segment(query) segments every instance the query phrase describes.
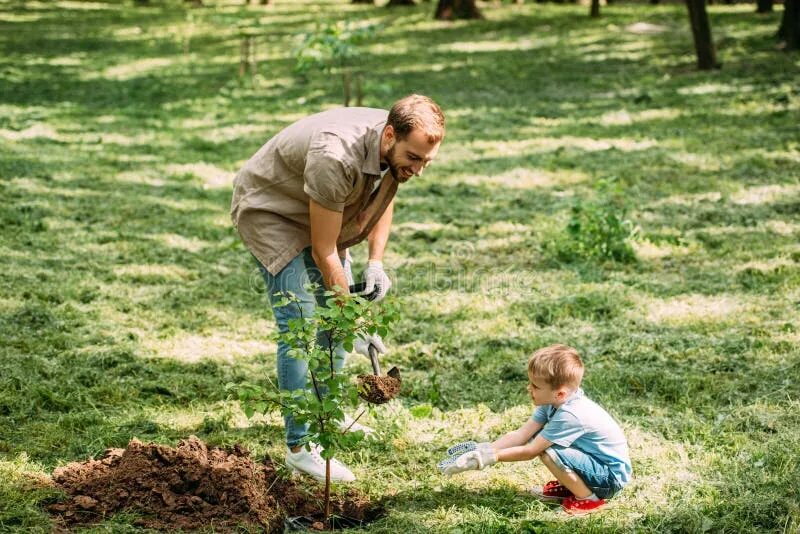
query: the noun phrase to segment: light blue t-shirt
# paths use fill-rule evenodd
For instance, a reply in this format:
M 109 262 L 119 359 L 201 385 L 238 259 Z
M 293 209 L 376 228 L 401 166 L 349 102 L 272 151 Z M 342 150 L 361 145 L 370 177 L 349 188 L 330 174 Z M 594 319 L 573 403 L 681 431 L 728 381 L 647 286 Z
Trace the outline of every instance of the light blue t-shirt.
M 584 395 L 583 390 L 579 388 L 558 409 L 552 405 L 538 405 L 531 416 L 535 421 L 545 425 L 538 435 L 557 445 L 574 448 L 590 455 L 609 468 L 622 485 L 629 481 L 632 471 L 627 442 L 620 427 L 607 411 Z

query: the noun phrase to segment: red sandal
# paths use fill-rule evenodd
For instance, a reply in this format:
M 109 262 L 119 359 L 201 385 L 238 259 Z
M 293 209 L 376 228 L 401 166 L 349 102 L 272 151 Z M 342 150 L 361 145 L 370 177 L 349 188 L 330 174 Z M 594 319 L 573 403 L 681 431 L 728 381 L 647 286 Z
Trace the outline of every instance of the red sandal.
M 543 486 L 535 486 L 529 491 L 539 500 L 545 502 L 560 502 L 569 497 L 573 497 L 573 493 L 556 480 L 551 480 Z

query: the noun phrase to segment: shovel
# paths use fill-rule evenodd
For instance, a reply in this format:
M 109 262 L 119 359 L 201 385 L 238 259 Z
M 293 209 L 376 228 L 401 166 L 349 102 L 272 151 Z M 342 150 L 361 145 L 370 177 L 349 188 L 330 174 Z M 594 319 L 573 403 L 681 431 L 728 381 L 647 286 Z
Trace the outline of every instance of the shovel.
M 401 386 L 401 379 L 399 370 L 396 366 L 390 369 L 386 376 L 381 376 L 381 369 L 377 350 L 371 343 L 368 348 L 369 356 L 373 370 L 373 375 L 358 375 L 359 397 L 372 404 L 384 404 L 399 394 Z M 349 287 L 350 294 L 361 296 L 367 300 L 372 300 L 378 295 L 379 291 L 377 287 L 370 294 L 363 294 L 367 284 L 362 282 Z
M 373 370 L 373 375 L 361 375 L 357 376 L 359 388 L 359 396 L 366 401 L 372 404 L 382 404 L 387 402 L 395 397 L 399 394 L 401 387 L 401 381 L 399 369 L 393 366 L 389 371 L 386 376 L 381 376 L 381 372 L 377 349 L 370 343 L 368 350 Z

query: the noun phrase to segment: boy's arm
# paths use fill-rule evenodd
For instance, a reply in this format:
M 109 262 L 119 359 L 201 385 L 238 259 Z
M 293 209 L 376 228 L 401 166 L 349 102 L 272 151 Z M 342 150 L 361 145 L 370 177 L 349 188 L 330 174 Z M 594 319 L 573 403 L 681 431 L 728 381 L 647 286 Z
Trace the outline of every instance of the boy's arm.
M 539 435 L 537 435 L 532 442 L 525 445 L 515 446 L 502 449 L 495 449 L 496 457 L 498 461 L 521 461 L 530 460 L 537 457 L 553 444 L 553 443 Z
M 530 417 L 523 426 L 516 430 L 508 433 L 504 435 L 491 444 L 495 451 L 508 448 L 520 446 L 526 444 L 543 426 L 543 424 L 538 422 L 531 418 Z
M 527 443 L 531 436 L 540 430 L 544 425 L 530 418 L 521 428 L 506 434 L 492 444 L 484 443 L 477 445 L 473 442 L 459 444 L 450 449 L 457 449 L 461 446 L 470 444 L 474 447 L 466 452 L 458 452 L 458 456 L 452 456 L 452 451 L 448 450 L 449 457 L 438 464 L 439 469 L 447 476 L 473 469 L 483 469 L 494 464 L 499 461 L 516 461 L 529 460 L 535 458 L 553 444 L 538 434 L 531 443 Z

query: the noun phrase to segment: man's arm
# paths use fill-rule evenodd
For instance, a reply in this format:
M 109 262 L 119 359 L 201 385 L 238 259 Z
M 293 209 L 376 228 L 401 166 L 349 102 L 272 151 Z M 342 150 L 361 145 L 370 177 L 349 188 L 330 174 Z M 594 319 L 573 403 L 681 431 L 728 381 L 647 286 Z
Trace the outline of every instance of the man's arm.
M 342 213 L 328 209 L 310 198 L 309 205 L 311 233 L 312 258 L 321 272 L 326 289 L 331 289 L 338 285 L 342 294 L 348 294 L 348 283 L 339 256 L 336 243 L 341 230 Z
M 544 425 L 530 418 L 529 418 L 523 426 L 516 430 L 508 433 L 504 435 L 492 443 L 492 447 L 496 450 L 504 449 L 512 447 L 516 447 L 527 443 Z
M 373 228 L 368 236 L 369 248 L 369 260 L 373 260 L 382 261 L 384 251 L 388 241 L 393 215 L 394 198 L 392 199 L 381 217 Z

